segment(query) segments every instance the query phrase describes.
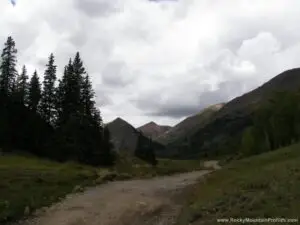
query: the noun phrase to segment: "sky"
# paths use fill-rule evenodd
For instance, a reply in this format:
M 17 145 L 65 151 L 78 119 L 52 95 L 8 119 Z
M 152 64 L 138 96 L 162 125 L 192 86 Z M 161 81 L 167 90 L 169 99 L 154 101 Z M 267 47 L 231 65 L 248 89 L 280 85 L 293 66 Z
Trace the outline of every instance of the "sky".
M 0 0 L 0 45 L 11 35 L 15 39 L 18 51 L 18 67 L 26 65 L 31 74 L 36 68 L 42 78 L 48 56 L 51 52 L 55 53 L 59 78 L 69 58 L 74 56 L 76 51 L 80 51 L 86 68 L 91 77 L 97 97 L 96 102 L 101 111 L 104 122 L 108 122 L 120 116 L 136 127 L 151 121 L 165 125 L 174 125 L 184 118 L 201 110 L 209 105 L 227 101 L 257 87 L 282 71 L 300 66 L 300 0 L 186 0 L 160 1 L 136 0 L 17 0 L 14 8 L 9 0 Z

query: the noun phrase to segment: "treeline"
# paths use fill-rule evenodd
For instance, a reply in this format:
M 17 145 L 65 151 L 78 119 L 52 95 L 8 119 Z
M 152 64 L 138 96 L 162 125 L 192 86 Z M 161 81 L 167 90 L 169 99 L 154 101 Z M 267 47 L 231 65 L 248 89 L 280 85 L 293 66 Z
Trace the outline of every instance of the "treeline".
M 81 58 L 79 52 L 66 65 L 61 79 L 57 80 L 57 68 L 54 55 L 50 54 L 49 59 L 44 72 L 44 78 L 41 83 L 37 71 L 34 72 L 30 79 L 24 65 L 20 74 L 17 72 L 17 51 L 15 43 L 12 37 L 8 37 L 1 55 L 0 64 L 0 98 L 1 102 L 0 111 L 0 148 L 4 151 L 11 151 L 22 150 L 39 156 L 46 157 L 59 161 L 72 160 L 87 164 L 96 165 L 112 165 L 115 157 L 112 151 L 112 146 L 108 129 L 104 128 L 100 112 L 95 103 L 95 95 L 90 78 L 84 66 Z
M 300 92 L 275 92 L 267 103 L 261 106 L 255 113 L 253 117 L 253 126 L 246 128 L 242 137 L 240 150 L 243 155 L 251 155 L 280 148 L 299 141 L 300 137 Z

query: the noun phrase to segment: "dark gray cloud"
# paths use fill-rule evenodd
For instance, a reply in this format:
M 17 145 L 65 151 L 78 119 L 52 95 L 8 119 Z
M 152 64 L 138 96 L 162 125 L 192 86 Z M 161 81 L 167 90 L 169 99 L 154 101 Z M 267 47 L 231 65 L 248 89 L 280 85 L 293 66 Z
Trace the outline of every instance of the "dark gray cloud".
M 257 86 L 257 82 L 252 80 L 236 80 L 232 81 L 228 81 L 222 82 L 218 85 L 218 89 L 214 91 L 208 91 L 198 94 L 198 96 L 192 96 L 196 100 L 191 104 L 187 104 L 183 101 L 173 102 L 159 102 L 159 96 L 149 96 L 145 98 L 141 98 L 136 102 L 136 106 L 147 112 L 147 115 L 151 116 L 164 117 L 170 117 L 176 119 L 196 114 L 205 108 L 211 105 L 221 103 L 227 102 L 231 100 L 235 97 L 241 94 L 251 90 Z M 188 88 L 186 94 L 189 95 Z
M 87 16 L 92 17 L 104 17 L 108 16 L 112 13 L 116 13 L 118 10 L 117 6 L 116 8 L 117 2 L 118 1 L 104 0 L 74 0 L 75 7 L 79 10 L 86 14 Z
M 210 105 L 228 101 L 228 96 L 224 95 L 223 91 L 219 90 L 217 91 L 207 92 L 202 94 L 198 97 L 198 101 L 199 103 L 200 104 L 187 106 L 179 104 L 169 105 L 165 105 L 155 106 L 153 107 L 154 111 L 146 113 L 149 115 L 152 116 L 164 117 L 167 116 L 176 119 L 189 116 L 196 114 L 202 110 Z

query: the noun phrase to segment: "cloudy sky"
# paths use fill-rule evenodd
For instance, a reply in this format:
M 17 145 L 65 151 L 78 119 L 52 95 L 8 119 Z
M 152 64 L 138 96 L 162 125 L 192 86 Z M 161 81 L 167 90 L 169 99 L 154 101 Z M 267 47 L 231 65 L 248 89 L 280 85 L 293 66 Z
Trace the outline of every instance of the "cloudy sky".
M 300 0 L 179 0 L 175 1 L 123 0 L 19 0 L 14 8 L 9 0 L 0 0 L 0 43 L 4 43 L 7 36 L 12 35 L 17 42 L 19 66 L 26 64 L 30 73 L 36 68 L 42 76 L 49 52 L 54 52 L 60 71 L 77 50 L 81 52 L 86 67 L 92 78 L 97 95 L 97 102 L 100 107 L 105 123 L 119 116 L 137 126 L 152 120 L 158 123 L 173 125 L 185 117 L 196 112 L 211 104 L 227 101 L 259 85 L 283 71 L 300 65 Z

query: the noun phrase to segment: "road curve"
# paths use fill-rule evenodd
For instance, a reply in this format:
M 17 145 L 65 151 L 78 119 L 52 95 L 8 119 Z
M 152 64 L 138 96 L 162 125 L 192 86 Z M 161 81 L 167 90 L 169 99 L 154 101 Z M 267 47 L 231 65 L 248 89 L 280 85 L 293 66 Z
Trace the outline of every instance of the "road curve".
M 82 193 L 72 194 L 68 195 L 65 200 L 50 207 L 43 211 L 38 213 L 32 218 L 26 221 L 19 222 L 18 225 L 169 225 L 174 224 L 177 214 L 180 209 L 180 205 L 175 202 L 173 196 L 184 188 L 195 183 L 199 179 L 210 172 L 210 170 L 205 170 L 201 171 L 197 171 L 165 177 L 161 177 L 145 180 L 117 181 L 102 185 L 97 187 L 89 188 Z

